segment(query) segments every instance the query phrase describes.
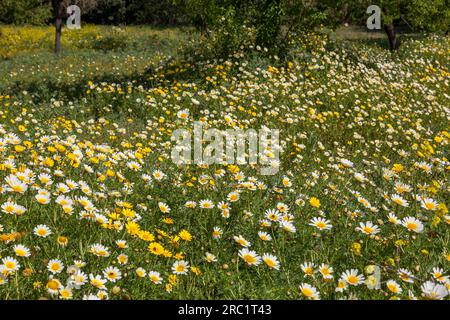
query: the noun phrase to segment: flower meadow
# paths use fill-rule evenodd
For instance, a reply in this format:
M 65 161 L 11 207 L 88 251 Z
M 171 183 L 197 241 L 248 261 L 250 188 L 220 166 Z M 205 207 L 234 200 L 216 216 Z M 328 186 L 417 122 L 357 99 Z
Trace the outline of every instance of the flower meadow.
M 105 35 L 121 43 L 120 50 L 93 46 L 106 31 L 92 26 L 87 30 L 100 36 L 83 38 L 83 30 L 64 33 L 69 47 L 72 35 L 79 41 L 56 60 L 44 47 L 29 51 L 5 53 L 0 65 L 0 299 L 450 299 L 450 230 L 449 195 L 450 39 L 438 36 L 406 40 L 399 53 L 393 55 L 375 43 L 361 41 L 337 42 L 326 35 L 310 34 L 296 38 L 286 63 L 276 57 L 260 58 L 264 48 L 243 47 L 227 59 L 197 61 L 176 57 L 176 38 L 148 48 L 135 38 L 147 36 L 159 42 L 157 32 L 130 27 Z M 170 157 L 174 144 L 171 133 L 178 129 L 192 130 L 198 120 L 207 128 L 228 129 L 279 129 L 279 172 L 262 176 L 260 165 L 234 164 L 174 164 Z M 259 150 L 269 159 L 276 150 Z

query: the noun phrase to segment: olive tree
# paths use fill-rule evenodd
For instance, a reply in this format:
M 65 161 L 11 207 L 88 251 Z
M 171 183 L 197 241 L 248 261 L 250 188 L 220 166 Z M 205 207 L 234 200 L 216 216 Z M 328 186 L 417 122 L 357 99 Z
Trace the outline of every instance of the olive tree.
M 54 50 L 55 54 L 59 54 L 61 50 L 61 40 L 63 19 L 66 14 L 66 10 L 69 5 L 76 5 L 80 7 L 82 13 L 86 13 L 95 8 L 98 4 L 99 0 L 51 0 L 51 5 L 52 5 L 55 27 L 55 43 Z
M 421 32 L 425 31 L 434 32 L 444 32 L 448 30 L 450 23 L 450 0 L 336 0 L 334 4 L 336 14 L 347 21 L 359 24 L 365 22 L 368 17 L 366 11 L 370 5 L 375 5 L 381 8 L 382 14 L 381 13 L 382 27 L 388 38 L 390 50 L 395 51 L 399 49 L 400 45 L 397 34 L 397 22 L 402 21 L 410 26 L 413 32 Z
M 430 31 L 434 32 L 447 30 L 449 26 L 450 12 L 449 0 L 401 0 L 397 1 L 393 0 L 383 0 L 379 2 L 383 13 L 383 27 L 388 37 L 391 51 L 398 50 L 400 44 L 397 38 L 394 20 L 402 19 L 408 23 L 414 31 Z

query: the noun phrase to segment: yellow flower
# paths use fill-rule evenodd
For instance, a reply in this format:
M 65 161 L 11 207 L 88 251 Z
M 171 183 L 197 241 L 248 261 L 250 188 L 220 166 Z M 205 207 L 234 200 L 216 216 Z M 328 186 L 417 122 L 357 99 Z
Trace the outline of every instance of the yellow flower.
M 321 204 L 319 199 L 315 197 L 311 197 L 309 201 L 309 202 L 312 207 L 319 208 Z
M 435 227 L 440 224 L 441 220 L 437 215 L 433 217 L 432 222 L 432 226 Z
M 199 276 L 203 273 L 202 272 L 199 268 L 193 266 L 192 265 L 191 270 L 195 275 Z
M 164 249 L 164 251 L 162 253 L 163 256 L 167 258 L 169 258 L 173 256 L 173 254 L 168 250 Z
M 408 242 L 404 241 L 406 240 L 400 239 L 395 241 L 395 245 L 398 247 L 400 247 L 406 244 Z
M 361 244 L 357 242 L 356 242 L 352 244 L 352 248 L 351 249 L 355 254 L 359 255 L 361 251 Z
M 25 147 L 20 145 L 15 145 L 17 146 L 14 146 L 15 151 L 19 153 L 25 150 Z
M 176 260 L 180 260 L 184 258 L 184 254 L 181 252 L 179 252 L 175 254 L 175 258 Z
M 129 218 L 134 218 L 136 215 L 135 211 L 134 211 L 130 209 L 126 208 L 122 210 L 122 214 L 126 217 Z
M 137 222 L 131 221 L 126 224 L 126 229 L 129 234 L 133 236 L 138 234 L 139 230 L 140 232 L 140 226 L 136 223 Z
M 404 170 L 404 169 L 403 165 L 399 164 L 395 163 L 397 164 L 394 164 L 392 170 L 397 173 L 398 173 Z
M 161 220 L 163 221 L 163 222 L 167 224 L 174 224 L 174 222 L 172 218 L 167 217 Z
M 151 242 L 148 247 L 148 250 L 152 253 L 156 255 L 161 255 L 164 251 L 164 247 L 160 244 L 156 242 Z
M 437 215 L 442 217 L 443 216 L 447 214 L 449 213 L 447 212 L 449 212 L 447 207 L 444 203 L 440 203 L 437 208 Z
M 168 278 L 169 283 L 172 285 L 176 285 L 177 283 L 177 276 L 175 274 L 171 274 Z
M 45 166 L 52 167 L 54 166 L 54 161 L 50 158 L 47 157 L 44 161 L 44 163 L 43 163 Z
M 183 229 L 183 230 L 180 231 L 178 235 L 179 235 L 180 238 L 186 241 L 190 241 L 192 240 L 192 236 L 188 231 Z
M 66 246 L 68 243 L 68 238 L 63 236 L 59 236 L 57 240 L 58 244 L 62 246 Z
M 53 290 L 57 290 L 61 285 L 61 284 L 58 280 L 52 279 L 48 281 L 46 285 L 47 288 Z
M 155 238 L 153 234 L 148 231 L 140 231 L 138 234 L 139 238 L 145 241 L 151 242 L 149 241 L 154 241 Z

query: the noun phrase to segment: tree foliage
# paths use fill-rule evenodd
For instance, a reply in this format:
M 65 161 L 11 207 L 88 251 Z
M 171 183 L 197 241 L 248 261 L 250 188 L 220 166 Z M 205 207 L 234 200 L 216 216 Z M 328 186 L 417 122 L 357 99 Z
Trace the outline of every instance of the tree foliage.
M 212 36 L 218 43 L 227 44 L 226 49 L 221 51 L 225 54 L 229 53 L 232 45 L 239 45 L 248 40 L 248 36 L 254 36 L 254 44 L 267 49 L 280 55 L 284 55 L 290 32 L 301 30 L 309 30 L 321 24 L 325 24 L 332 7 L 331 1 L 306 0 L 308 1 L 288 0 L 174 0 L 174 2 L 184 10 L 194 26 L 201 30 L 204 35 Z M 242 30 L 248 27 L 252 30 Z
M 0 6 L 0 23 L 7 24 L 29 24 L 34 25 L 41 24 L 47 21 L 51 18 L 52 14 L 50 3 L 46 0 L 2 0 Z
M 222 53 L 226 54 L 253 36 L 255 44 L 282 53 L 288 41 L 289 35 L 294 31 L 299 32 L 313 30 L 321 25 L 331 27 L 347 22 L 353 24 L 364 25 L 367 18 L 366 8 L 370 5 L 377 5 L 383 9 L 382 23 L 391 41 L 396 37 L 396 21 L 402 21 L 408 25 L 413 32 L 429 31 L 434 32 L 448 30 L 450 25 L 450 0 L 69 0 L 62 0 L 64 18 L 66 16 L 65 6 L 73 4 L 80 6 L 82 13 L 82 20 L 90 23 L 113 24 L 142 24 L 175 25 L 184 24 L 188 22 L 198 28 L 204 36 L 212 37 Z M 54 23 L 54 11 L 49 0 L 1 0 L 0 13 L 0 23 L 11 24 L 31 24 Z

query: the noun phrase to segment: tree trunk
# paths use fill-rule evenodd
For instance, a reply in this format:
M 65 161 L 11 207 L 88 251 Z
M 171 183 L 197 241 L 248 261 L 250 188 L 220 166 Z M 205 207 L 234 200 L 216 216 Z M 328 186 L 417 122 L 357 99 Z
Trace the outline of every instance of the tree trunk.
M 390 49 L 391 52 L 397 51 L 399 49 L 400 45 L 400 43 L 398 39 L 397 38 L 394 25 L 393 23 L 389 23 L 391 24 L 386 24 L 384 25 L 384 29 L 388 37 Z
M 62 23 L 63 11 L 62 0 L 52 0 L 52 4 L 55 20 L 55 43 L 54 52 L 55 54 L 59 54 L 61 50 L 61 43 Z

